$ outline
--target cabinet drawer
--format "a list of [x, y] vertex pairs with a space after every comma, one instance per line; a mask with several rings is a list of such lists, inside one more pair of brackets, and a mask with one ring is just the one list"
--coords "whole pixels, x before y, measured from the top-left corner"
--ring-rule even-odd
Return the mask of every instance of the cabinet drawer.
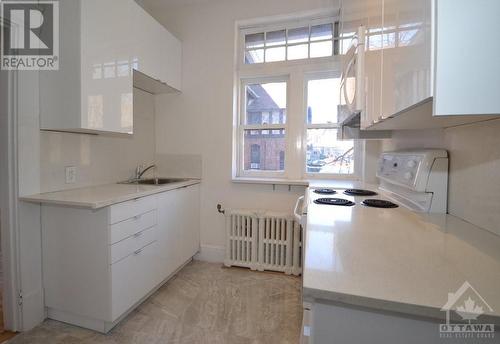
[[110, 244], [114, 244], [124, 239], [144, 230], [157, 224], [157, 214], [156, 210], [152, 210], [152, 211], [142, 214], [137, 215], [127, 220], [114, 224], [110, 226]]
[[143, 214], [157, 208], [156, 196], [150, 196], [136, 199], [129, 201], [117, 204], [110, 207], [110, 224], [114, 224], [119, 222], [125, 220], [132, 218], [135, 216]]
[[158, 274], [158, 263], [156, 255], [157, 249], [157, 241], [143, 247], [141, 251], [136, 254], [131, 255], [111, 266], [111, 287], [112, 297], [111, 305], [112, 309], [111, 314], [111, 321], [114, 321], [145, 296], [159, 283], [157, 276]]
[[111, 265], [130, 255], [138, 252], [140, 249], [156, 240], [157, 231], [157, 227], [155, 226], [139, 232], [138, 232], [124, 240], [110, 246]]

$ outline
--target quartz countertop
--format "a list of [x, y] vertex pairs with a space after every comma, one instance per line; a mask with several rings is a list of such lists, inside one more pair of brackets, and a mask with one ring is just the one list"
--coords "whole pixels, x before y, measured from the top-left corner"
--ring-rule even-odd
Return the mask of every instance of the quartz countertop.
[[93, 209], [97, 209], [105, 207], [130, 200], [168, 191], [200, 183], [200, 179], [190, 179], [183, 181], [161, 185], [116, 184], [118, 183], [93, 186], [54, 192], [44, 193], [20, 197], [20, 200], [33, 203], [48, 204], [86, 208]]
[[[360, 307], [444, 320], [446, 314], [440, 309], [448, 302], [448, 293], [455, 293], [467, 280], [493, 310], [482, 315], [478, 322], [500, 324], [500, 237], [451, 215], [435, 215], [415, 213], [403, 207], [395, 209], [382, 209], [368, 208], [361, 205], [362, 198], [352, 198], [357, 204], [352, 207], [324, 206], [309, 202], [307, 212], [307, 223], [303, 280], [304, 300], [319, 302], [325, 300]], [[316, 197], [308, 190], [310, 198]]]

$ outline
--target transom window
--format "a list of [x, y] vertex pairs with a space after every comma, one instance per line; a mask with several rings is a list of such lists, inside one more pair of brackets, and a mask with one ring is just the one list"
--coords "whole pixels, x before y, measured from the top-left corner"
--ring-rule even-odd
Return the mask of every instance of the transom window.
[[331, 19], [308, 24], [308, 25], [274, 28], [266, 30], [261, 30], [249, 29], [243, 31], [244, 55], [244, 64], [252, 64], [285, 61], [324, 57], [329, 57], [338, 54], [338, 23]]

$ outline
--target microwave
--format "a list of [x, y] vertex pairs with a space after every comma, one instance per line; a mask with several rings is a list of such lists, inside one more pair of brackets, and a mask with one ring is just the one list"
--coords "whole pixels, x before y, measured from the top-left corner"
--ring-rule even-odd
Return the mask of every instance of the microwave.
[[365, 97], [364, 82], [365, 54], [365, 26], [360, 26], [352, 39], [348, 50], [343, 58], [340, 91], [339, 121], [341, 122], [353, 116], [358, 115], [364, 110]]

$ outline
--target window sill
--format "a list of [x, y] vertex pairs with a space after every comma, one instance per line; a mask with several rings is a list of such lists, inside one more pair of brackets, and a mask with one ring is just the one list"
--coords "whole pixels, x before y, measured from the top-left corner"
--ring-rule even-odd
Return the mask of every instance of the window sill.
[[309, 180], [295, 180], [279, 178], [264, 178], [242, 177], [233, 177], [232, 181], [233, 183], [248, 184], [255, 184], [278, 185], [301, 186], [309, 187]]

